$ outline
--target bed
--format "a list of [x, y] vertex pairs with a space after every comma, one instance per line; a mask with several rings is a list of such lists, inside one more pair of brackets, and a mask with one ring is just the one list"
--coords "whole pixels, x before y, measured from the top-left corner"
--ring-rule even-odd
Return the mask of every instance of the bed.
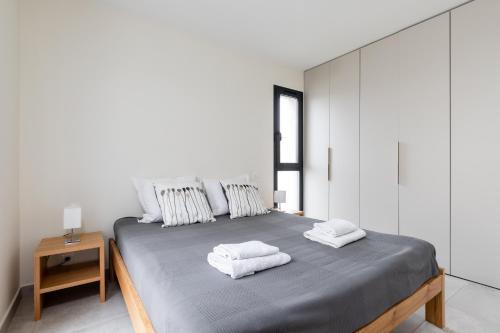
[[[114, 223], [115, 239], [110, 240], [110, 274], [117, 277], [136, 332], [379, 332], [388, 332], [426, 303], [426, 319], [440, 327], [444, 327], [444, 277], [435, 260], [435, 249], [431, 244], [417, 239], [368, 231], [365, 239], [336, 249], [307, 240], [301, 233], [310, 229], [315, 220], [285, 213], [273, 212], [268, 215], [242, 218], [231, 221], [228, 216], [219, 216], [214, 223], [198, 224], [162, 229], [160, 223], [139, 224], [136, 218], [122, 218]], [[277, 246], [293, 258], [289, 264], [234, 281], [207, 264], [206, 255], [213, 247], [221, 243], [236, 243], [255, 239]]]

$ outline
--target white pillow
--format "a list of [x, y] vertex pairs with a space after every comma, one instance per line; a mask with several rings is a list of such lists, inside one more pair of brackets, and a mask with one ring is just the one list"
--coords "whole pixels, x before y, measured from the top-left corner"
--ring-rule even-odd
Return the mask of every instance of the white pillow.
[[[209, 203], [215, 216], [224, 215], [229, 213], [228, 202], [223, 190], [221, 184], [221, 180], [212, 179], [203, 179], [203, 183]], [[224, 182], [232, 183], [233, 182], [241, 183], [242, 182], [249, 182], [249, 175], [243, 175], [230, 179], [222, 180]]]
[[207, 200], [203, 189], [200, 183], [196, 182], [188, 183], [154, 184], [154, 186], [159, 205], [161, 209], [164, 223], [163, 227], [184, 225], [199, 222], [205, 223], [216, 221]]
[[221, 182], [227, 198], [228, 198], [228, 204], [231, 219], [247, 216], [254, 216], [267, 214], [270, 212], [264, 205], [259, 193], [256, 185], [249, 182]]
[[138, 222], [145, 223], [157, 222], [162, 221], [162, 213], [158, 202], [153, 184], [156, 183], [169, 183], [192, 182], [197, 182], [197, 176], [185, 176], [183, 177], [158, 179], [132, 178], [133, 183], [137, 192], [138, 198], [144, 212], [142, 219], [139, 219]]

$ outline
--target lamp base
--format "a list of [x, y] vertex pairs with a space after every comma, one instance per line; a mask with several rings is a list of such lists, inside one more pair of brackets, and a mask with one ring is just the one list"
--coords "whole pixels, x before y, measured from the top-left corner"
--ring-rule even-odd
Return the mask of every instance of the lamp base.
[[64, 243], [66, 245], [74, 244], [75, 243], [79, 243], [80, 241], [80, 236], [79, 234], [75, 234], [72, 229], [71, 233], [67, 234], [65, 238]]

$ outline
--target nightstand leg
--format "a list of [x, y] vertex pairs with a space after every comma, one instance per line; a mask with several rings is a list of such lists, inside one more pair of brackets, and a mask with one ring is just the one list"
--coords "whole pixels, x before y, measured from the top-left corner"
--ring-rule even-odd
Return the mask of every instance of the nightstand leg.
[[105, 263], [104, 246], [99, 247], [99, 254], [100, 274], [100, 301], [101, 303], [105, 302]]
[[34, 256], [34, 265], [33, 269], [34, 277], [34, 319], [35, 321], [40, 320], [41, 316], [41, 308], [42, 306], [41, 301], [40, 286], [41, 264], [41, 258], [36, 256]]
[[42, 298], [42, 295], [39, 293], [38, 293], [34, 295], [34, 320], [37, 321], [41, 319]]
[[109, 281], [111, 282], [115, 282], [115, 274], [114, 270], [112, 254], [111, 249], [111, 243], [112, 239], [110, 237], [109, 244], [108, 262], [109, 268]]

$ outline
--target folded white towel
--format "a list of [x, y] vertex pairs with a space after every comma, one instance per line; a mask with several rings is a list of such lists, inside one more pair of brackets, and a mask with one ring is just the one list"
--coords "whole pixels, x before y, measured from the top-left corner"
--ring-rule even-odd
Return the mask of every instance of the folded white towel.
[[320, 229], [322, 231], [335, 237], [341, 236], [355, 231], [359, 228], [352, 223], [346, 220], [342, 219], [333, 219], [328, 221], [320, 223], [314, 223], [314, 228]]
[[313, 228], [314, 229], [304, 232], [304, 237], [322, 244], [334, 247], [335, 248], [339, 248], [345, 245], [363, 238], [366, 236], [366, 232], [362, 229], [358, 229], [355, 231], [341, 236], [335, 237], [326, 234], [319, 229]]
[[229, 259], [246, 259], [265, 256], [275, 254], [279, 252], [279, 248], [277, 247], [266, 244], [260, 241], [254, 241], [249, 241], [237, 244], [221, 244], [213, 248], [213, 252], [219, 255]]
[[212, 252], [208, 254], [207, 259], [209, 264], [223, 273], [231, 276], [231, 278], [235, 279], [254, 274], [255, 272], [287, 264], [292, 259], [288, 254], [281, 252], [266, 256], [247, 259], [236, 260], [232, 260]]

